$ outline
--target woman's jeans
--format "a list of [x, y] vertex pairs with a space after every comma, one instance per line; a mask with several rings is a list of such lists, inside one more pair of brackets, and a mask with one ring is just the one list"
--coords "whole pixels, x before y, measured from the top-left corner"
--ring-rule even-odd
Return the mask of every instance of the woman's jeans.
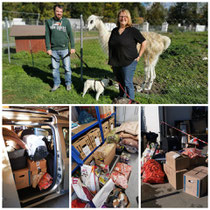
[[66, 86], [71, 84], [71, 73], [70, 60], [70, 56], [64, 57], [68, 54], [69, 50], [67, 49], [63, 50], [53, 50], [52, 53], [52, 62], [53, 74], [54, 86], [59, 86], [61, 82], [60, 77], [60, 73], [59, 69], [60, 65], [60, 58], [63, 59], [62, 61], [64, 69], [65, 69], [65, 84]]
[[120, 97], [126, 97], [128, 93], [130, 99], [134, 100], [135, 96], [135, 91], [133, 83], [133, 79], [136, 68], [138, 62], [135, 59], [130, 65], [123, 67], [113, 67], [113, 71], [115, 75], [117, 80], [121, 85], [125, 91], [125, 93], [120, 86], [119, 84], [119, 88], [120, 92]]

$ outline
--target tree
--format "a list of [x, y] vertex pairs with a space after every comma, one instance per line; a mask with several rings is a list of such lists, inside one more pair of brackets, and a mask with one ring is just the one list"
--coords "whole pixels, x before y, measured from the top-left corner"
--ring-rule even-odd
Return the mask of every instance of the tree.
[[207, 3], [201, 3], [195, 2], [197, 3], [177, 3], [169, 9], [169, 12], [167, 20], [169, 23], [170, 24], [175, 24], [180, 23], [183, 25], [191, 25], [189, 24], [195, 25], [198, 23], [200, 23], [201, 25], [202, 21], [200, 20], [204, 20], [204, 24], [206, 24], [208, 23], [207, 19], [208, 15], [208, 8]]
[[165, 21], [167, 13], [167, 9], [165, 9], [161, 3], [153, 3], [150, 9], [147, 10], [146, 19], [151, 25], [160, 25]]
[[200, 21], [197, 23], [208, 26], [208, 3], [203, 3], [201, 6], [198, 20]]

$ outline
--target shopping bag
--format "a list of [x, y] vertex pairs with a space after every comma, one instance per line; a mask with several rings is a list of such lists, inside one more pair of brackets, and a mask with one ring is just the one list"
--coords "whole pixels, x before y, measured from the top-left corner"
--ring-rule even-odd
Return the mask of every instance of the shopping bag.
[[90, 191], [91, 193], [96, 194], [99, 190], [99, 182], [98, 178], [95, 173], [95, 166], [94, 166], [85, 165], [81, 166], [81, 179], [82, 181]]
[[72, 177], [72, 186], [78, 198], [84, 201], [88, 202], [92, 200], [93, 198], [93, 196], [88, 189], [81, 181], [79, 178]]

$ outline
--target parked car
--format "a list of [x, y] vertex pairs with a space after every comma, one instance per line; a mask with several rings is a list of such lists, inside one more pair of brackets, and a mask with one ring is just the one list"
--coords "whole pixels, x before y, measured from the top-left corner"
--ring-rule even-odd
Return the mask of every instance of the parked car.
[[[29, 107], [12, 107], [2, 109], [2, 123], [3, 131], [2, 133], [3, 137], [2, 168], [3, 190], [3, 207], [32, 207], [69, 192], [69, 122], [68, 118], [60, 116], [54, 111], [53, 112], [42, 108], [29, 109]], [[40, 172], [46, 173], [52, 177], [52, 184], [46, 189], [42, 189], [33, 181], [42, 173]], [[32, 143], [38, 143], [38, 139], [42, 141], [43, 146], [35, 150], [37, 156], [33, 155], [29, 147], [31, 146], [27, 141], [29, 136], [31, 141], [33, 139]], [[37, 166], [37, 171], [29, 171], [29, 163], [35, 163]], [[42, 160], [45, 162], [46, 169], [38, 167]], [[18, 173], [24, 171], [28, 171], [26, 175], [18, 175]], [[27, 145], [25, 150], [21, 144]], [[11, 134], [16, 137], [10, 137]], [[67, 207], [69, 205], [67, 200]]]

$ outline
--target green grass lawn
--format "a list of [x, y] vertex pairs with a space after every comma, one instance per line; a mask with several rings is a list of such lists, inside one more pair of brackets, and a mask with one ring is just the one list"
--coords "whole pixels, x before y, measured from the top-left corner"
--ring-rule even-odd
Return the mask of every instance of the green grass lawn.
[[[13, 52], [11, 56], [11, 64], [8, 63], [8, 56], [6, 50], [3, 49], [3, 102], [5, 104], [110, 104], [114, 98], [118, 96], [119, 91], [113, 86], [106, 89], [104, 95], [100, 97], [98, 103], [95, 99], [95, 92], [89, 92], [82, 99], [83, 83], [87, 78], [102, 79], [106, 76], [114, 78], [111, 68], [107, 63], [107, 57], [101, 48], [98, 40], [84, 40], [84, 60], [88, 65], [88, 69], [84, 64], [83, 69], [83, 82], [81, 79], [80, 61], [76, 55], [71, 55], [72, 79], [72, 89], [69, 93], [65, 90], [64, 71], [61, 67], [61, 78], [62, 83], [60, 88], [54, 92], [49, 92], [53, 84], [50, 56], [42, 52], [33, 54], [33, 63], [31, 54], [25, 52], [15, 53]], [[207, 32], [201, 33], [188, 33], [184, 33], [168, 34], [172, 41], [171, 45], [161, 56], [156, 67], [156, 78], [151, 92], [136, 93], [136, 100], [143, 104], [208, 104], [208, 61], [202, 59], [208, 56], [208, 36]], [[144, 78], [143, 62], [139, 61], [134, 79], [135, 83], [141, 84]], [[80, 45], [77, 41], [76, 46], [77, 53], [80, 53]]]

